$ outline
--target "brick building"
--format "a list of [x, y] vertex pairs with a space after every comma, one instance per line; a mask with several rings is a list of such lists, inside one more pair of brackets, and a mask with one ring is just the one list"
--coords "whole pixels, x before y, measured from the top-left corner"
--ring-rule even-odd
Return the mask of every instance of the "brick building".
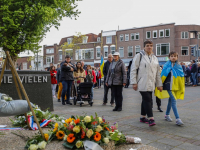
[[113, 53], [116, 51], [118, 51], [122, 60], [123, 60], [127, 66], [129, 62], [138, 52], [143, 49], [143, 43], [145, 40], [149, 40], [153, 41], [153, 52], [158, 58], [160, 65], [164, 64], [168, 59], [168, 55], [170, 51], [177, 51], [179, 54], [179, 61], [183, 61], [186, 62], [197, 57], [191, 56], [191, 48], [195, 45], [199, 45], [200, 35], [200, 25], [175, 25], [175, 23], [169, 23], [167, 24], [162, 24], [151, 26], [142, 27], [125, 29], [119, 30], [106, 31], [102, 31], [97, 35], [92, 33], [86, 34], [84, 39], [83, 39], [82, 43], [76, 43], [79, 45], [79, 49], [73, 50], [63, 53], [60, 46], [66, 42], [73, 40], [73, 36], [62, 38], [59, 44], [49, 45], [50, 46], [44, 45], [43, 47], [44, 59], [44, 63], [45, 67], [49, 65], [50, 61], [55, 64], [60, 63], [64, 58], [66, 54], [70, 54], [72, 58], [72, 63], [82, 60], [84, 60], [86, 64], [89, 64], [93, 66], [99, 66], [101, 53], [106, 61], [109, 53]]

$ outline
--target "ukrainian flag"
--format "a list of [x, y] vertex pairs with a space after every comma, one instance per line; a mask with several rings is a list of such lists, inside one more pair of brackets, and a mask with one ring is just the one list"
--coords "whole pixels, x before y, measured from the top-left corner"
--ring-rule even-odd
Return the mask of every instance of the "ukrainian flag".
[[[173, 74], [173, 78], [171, 82], [172, 86], [172, 90], [171, 88], [172, 93], [176, 100], [179, 99], [183, 100], [184, 99], [185, 87], [185, 80], [183, 71], [181, 65], [179, 65], [177, 61], [174, 66], [173, 68], [170, 60], [167, 62], [166, 62], [161, 73], [161, 77], [162, 81], [163, 84], [165, 80], [170, 72], [172, 71]], [[167, 91], [165, 90], [164, 89], [161, 93], [156, 87], [155, 93], [155, 97], [156, 96], [161, 99], [168, 98], [169, 98], [169, 95]]]
[[101, 74], [101, 78], [104, 76], [103, 72], [104, 64], [104, 60], [102, 54], [101, 56], [101, 61], [100, 68]]

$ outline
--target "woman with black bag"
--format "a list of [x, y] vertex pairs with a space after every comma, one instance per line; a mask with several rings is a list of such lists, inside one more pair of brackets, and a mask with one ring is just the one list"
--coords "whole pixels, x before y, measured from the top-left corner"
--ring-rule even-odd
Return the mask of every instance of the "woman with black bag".
[[126, 78], [127, 78], [125, 65], [123, 61], [120, 59], [120, 55], [119, 52], [115, 52], [113, 55], [113, 60], [110, 65], [106, 79], [106, 86], [112, 86], [112, 92], [114, 92], [114, 94], [116, 105], [113, 111], [122, 111], [122, 102], [123, 98], [122, 93], [123, 86], [127, 85], [126, 84]]

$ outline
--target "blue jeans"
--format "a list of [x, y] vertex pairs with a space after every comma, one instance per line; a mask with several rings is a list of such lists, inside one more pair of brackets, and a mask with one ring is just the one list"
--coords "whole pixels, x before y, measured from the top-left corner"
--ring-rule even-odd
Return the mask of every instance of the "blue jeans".
[[63, 103], [65, 99], [65, 95], [67, 92], [67, 102], [69, 102], [71, 92], [71, 88], [73, 81], [71, 80], [64, 80], [66, 81], [62, 81], [63, 88], [62, 93], [62, 101]]
[[196, 78], [197, 73], [191, 73], [193, 82], [193, 85], [197, 85], [197, 76]]
[[167, 105], [166, 115], [169, 115], [170, 113], [171, 107], [173, 110], [174, 114], [177, 120], [179, 117], [178, 110], [177, 109], [176, 100], [173, 95], [172, 93], [173, 92], [169, 90], [168, 93], [170, 97], [168, 101], [168, 107]]

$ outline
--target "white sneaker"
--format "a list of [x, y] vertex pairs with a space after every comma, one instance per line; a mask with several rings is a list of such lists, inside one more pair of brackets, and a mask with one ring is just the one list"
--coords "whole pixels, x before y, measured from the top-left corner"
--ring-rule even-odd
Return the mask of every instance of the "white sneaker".
[[53, 97], [54, 98], [56, 98], [55, 94]]

